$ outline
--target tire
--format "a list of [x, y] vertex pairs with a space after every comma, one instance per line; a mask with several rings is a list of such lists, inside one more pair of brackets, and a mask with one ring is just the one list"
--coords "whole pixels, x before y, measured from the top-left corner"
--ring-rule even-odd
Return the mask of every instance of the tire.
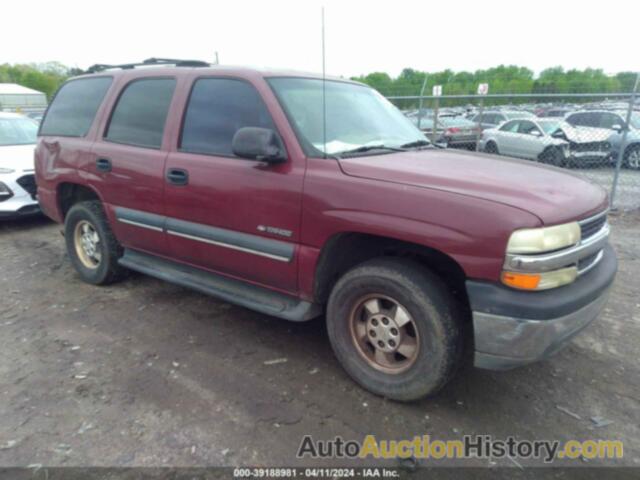
[[624, 165], [631, 169], [636, 170], [640, 170], [640, 144], [636, 144], [628, 147], [625, 152], [624, 159]]
[[499, 154], [499, 151], [497, 146], [495, 142], [491, 141], [490, 141], [486, 144], [484, 149], [485, 153], [494, 154]]
[[75, 204], [69, 211], [65, 219], [65, 239], [68, 254], [74, 267], [84, 282], [96, 285], [104, 285], [115, 282], [124, 276], [126, 270], [117, 263], [123, 252], [112, 231], [102, 207], [99, 201], [86, 201]]
[[[435, 393], [452, 378], [461, 362], [463, 339], [461, 320], [456, 302], [442, 281], [429, 271], [408, 260], [395, 258], [379, 258], [367, 262], [350, 270], [335, 285], [330, 296], [327, 309], [327, 325], [329, 338], [336, 356], [347, 373], [361, 386], [378, 395], [400, 401], [413, 401]], [[388, 341], [384, 347], [389, 348], [394, 327], [398, 327], [407, 316], [411, 319], [401, 327], [399, 339], [395, 353], [380, 353], [381, 349], [373, 347], [370, 341]], [[388, 336], [379, 330], [372, 338], [370, 328], [386, 329]], [[376, 300], [379, 311], [377, 315], [370, 315], [376, 308], [369, 305]], [[391, 363], [383, 364], [375, 360], [378, 353], [387, 363], [391, 358]], [[413, 352], [402, 361], [400, 352]], [[360, 333], [363, 324], [366, 335], [363, 340]], [[389, 323], [386, 328], [382, 324], [386, 315]], [[374, 327], [374, 320], [379, 320], [378, 325]]]
[[573, 164], [566, 161], [562, 152], [559, 148], [551, 147], [546, 150], [541, 154], [539, 158], [541, 162], [549, 164], [558, 167], [569, 166], [573, 166]]

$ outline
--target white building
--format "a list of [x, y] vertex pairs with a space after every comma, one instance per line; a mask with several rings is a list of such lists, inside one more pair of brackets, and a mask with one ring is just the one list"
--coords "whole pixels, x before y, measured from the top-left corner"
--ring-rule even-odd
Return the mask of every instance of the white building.
[[17, 84], [7, 83], [0, 83], [0, 111], [35, 112], [41, 112], [45, 110], [47, 106], [46, 94]]

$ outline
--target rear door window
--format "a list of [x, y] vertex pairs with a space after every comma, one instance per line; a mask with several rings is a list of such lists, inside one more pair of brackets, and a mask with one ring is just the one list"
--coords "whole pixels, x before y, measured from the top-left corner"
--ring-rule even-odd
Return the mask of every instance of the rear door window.
[[126, 86], [119, 99], [113, 111], [105, 136], [106, 140], [117, 143], [150, 148], [161, 148], [162, 141], [166, 120], [176, 83], [174, 78], [151, 78], [132, 81]]
[[112, 77], [94, 77], [72, 80], [64, 84], [56, 94], [43, 120], [40, 130], [39, 135], [56, 136], [82, 137], [87, 134], [92, 124], [97, 111], [105, 96], [112, 82]]
[[180, 151], [225, 156], [233, 156], [232, 145], [232, 140], [236, 132], [243, 127], [260, 127], [275, 130], [274, 124], [265, 104], [256, 89], [250, 84], [242, 80], [217, 78], [203, 78], [196, 81], [193, 87], [185, 114], [179, 147]]

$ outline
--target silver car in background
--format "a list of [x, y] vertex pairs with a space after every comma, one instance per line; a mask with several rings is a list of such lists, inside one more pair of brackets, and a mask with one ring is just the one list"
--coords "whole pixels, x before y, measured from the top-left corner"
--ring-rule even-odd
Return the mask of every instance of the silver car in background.
[[39, 213], [40, 209], [36, 197], [36, 186], [34, 172], [34, 152], [38, 127], [35, 121], [18, 114], [0, 112], [0, 219], [10, 219]]
[[505, 122], [496, 128], [483, 131], [480, 143], [480, 149], [488, 153], [500, 154], [543, 162], [558, 166], [579, 166], [596, 163], [598, 164], [609, 163], [611, 158], [611, 145], [608, 141], [609, 134], [605, 131], [595, 131], [591, 129], [587, 131], [582, 131], [563, 121], [552, 119], [518, 119]]

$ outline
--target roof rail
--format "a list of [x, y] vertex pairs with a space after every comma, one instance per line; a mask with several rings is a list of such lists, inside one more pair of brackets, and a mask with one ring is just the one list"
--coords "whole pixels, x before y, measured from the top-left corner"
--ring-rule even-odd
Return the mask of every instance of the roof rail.
[[177, 67], [207, 67], [211, 65], [207, 62], [196, 60], [183, 60], [179, 59], [157, 58], [149, 58], [139, 63], [132, 63], [115, 65], [103, 64], [97, 64], [93, 65], [86, 70], [86, 73], [95, 73], [112, 69], [132, 69], [143, 66], [162, 65], [173, 65]]

